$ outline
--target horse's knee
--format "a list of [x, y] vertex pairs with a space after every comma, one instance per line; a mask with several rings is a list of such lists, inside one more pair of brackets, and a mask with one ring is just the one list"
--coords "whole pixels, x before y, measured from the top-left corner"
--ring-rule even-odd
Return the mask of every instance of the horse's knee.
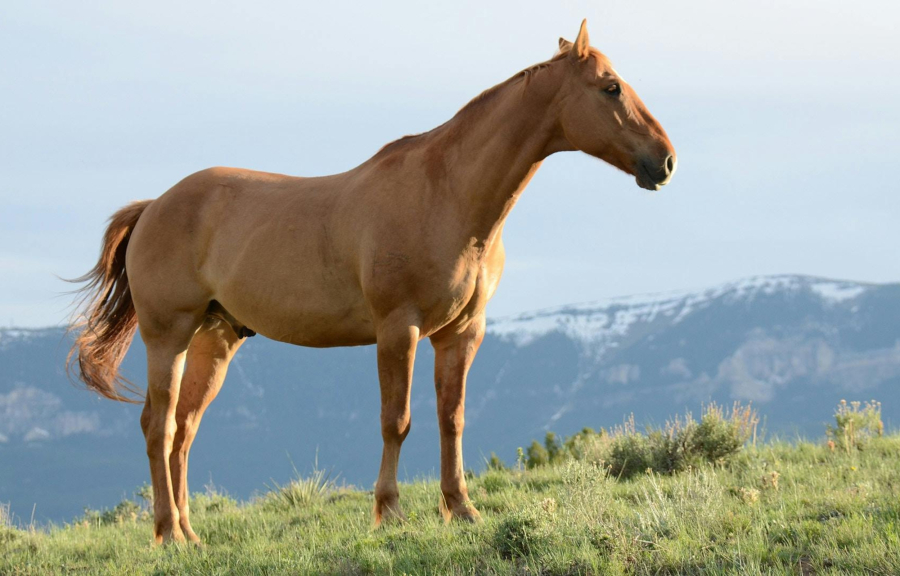
[[173, 418], [167, 418], [163, 421], [155, 418], [151, 414], [145, 433], [147, 452], [151, 458], [157, 457], [162, 453], [167, 457], [171, 452], [177, 431], [177, 427]]
[[147, 456], [152, 460], [161, 456], [167, 460], [172, 454], [173, 438], [173, 434], [155, 434], [151, 431], [147, 438], [146, 447]]
[[464, 411], [457, 409], [451, 410], [443, 410], [439, 415], [441, 432], [446, 435], [453, 436], [462, 436], [465, 425]]
[[394, 414], [388, 415], [382, 418], [382, 435], [385, 442], [403, 442], [409, 433], [411, 426], [411, 416], [409, 410], [405, 410], [398, 414]]

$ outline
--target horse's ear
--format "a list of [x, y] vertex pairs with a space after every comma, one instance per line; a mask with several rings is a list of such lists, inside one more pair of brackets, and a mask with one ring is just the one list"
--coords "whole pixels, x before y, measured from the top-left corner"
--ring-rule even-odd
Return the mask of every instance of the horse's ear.
[[590, 43], [587, 28], [586, 19], [582, 21], [579, 32], [569, 52], [570, 56], [577, 58], [579, 60], [584, 60], [588, 58], [590, 53]]
[[559, 40], [559, 53], [562, 53], [570, 51], [573, 45], [573, 43], [569, 41], [564, 38], [560, 37]]

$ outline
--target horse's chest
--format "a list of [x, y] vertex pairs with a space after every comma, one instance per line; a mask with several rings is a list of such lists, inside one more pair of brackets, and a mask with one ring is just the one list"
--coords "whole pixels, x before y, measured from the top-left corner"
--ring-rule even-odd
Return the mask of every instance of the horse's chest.
[[417, 258], [409, 253], [384, 251], [378, 253], [372, 260], [371, 272], [364, 284], [367, 288], [364, 292], [377, 324], [379, 318], [385, 318], [399, 310], [414, 310], [421, 320], [421, 332], [427, 335], [455, 322], [463, 322], [468, 318], [482, 311], [489, 297], [489, 284], [484, 259], [480, 253], [465, 253], [457, 257], [444, 259], [434, 258]]
[[484, 272], [479, 267], [475, 267], [460, 277], [450, 277], [441, 282], [437, 282], [438, 286], [443, 285], [444, 290], [439, 290], [423, 301], [423, 316], [425, 320], [425, 332], [430, 333], [456, 322], [464, 322], [481, 312], [487, 303], [487, 283]]

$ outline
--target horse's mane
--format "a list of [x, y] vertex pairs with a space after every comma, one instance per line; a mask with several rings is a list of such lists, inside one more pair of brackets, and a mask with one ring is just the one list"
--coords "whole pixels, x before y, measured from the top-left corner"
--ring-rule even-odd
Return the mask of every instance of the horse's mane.
[[419, 134], [407, 135], [384, 145], [372, 158], [377, 158], [404, 147], [432, 134], [452, 122], [463, 122], [477, 112], [487, 103], [493, 100], [501, 93], [511, 86], [524, 82], [524, 88], [526, 88], [534, 74], [567, 56], [568, 51], [557, 53], [549, 60], [531, 66], [520, 71], [506, 80], [481, 92], [460, 109], [450, 120], [428, 131]]

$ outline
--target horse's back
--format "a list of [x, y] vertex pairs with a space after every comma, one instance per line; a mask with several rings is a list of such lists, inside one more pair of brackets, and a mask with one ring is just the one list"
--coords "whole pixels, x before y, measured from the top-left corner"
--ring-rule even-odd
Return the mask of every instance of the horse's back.
[[233, 238], [237, 243], [260, 230], [270, 228], [276, 223], [286, 220], [320, 216], [336, 203], [337, 177], [306, 178], [237, 168], [215, 167], [194, 173], [184, 178], [154, 201], [142, 216], [134, 234], [134, 243], [152, 243], [157, 251], [177, 245], [179, 249], [192, 248], [199, 250], [195, 255], [199, 263], [208, 258], [216, 245]]

